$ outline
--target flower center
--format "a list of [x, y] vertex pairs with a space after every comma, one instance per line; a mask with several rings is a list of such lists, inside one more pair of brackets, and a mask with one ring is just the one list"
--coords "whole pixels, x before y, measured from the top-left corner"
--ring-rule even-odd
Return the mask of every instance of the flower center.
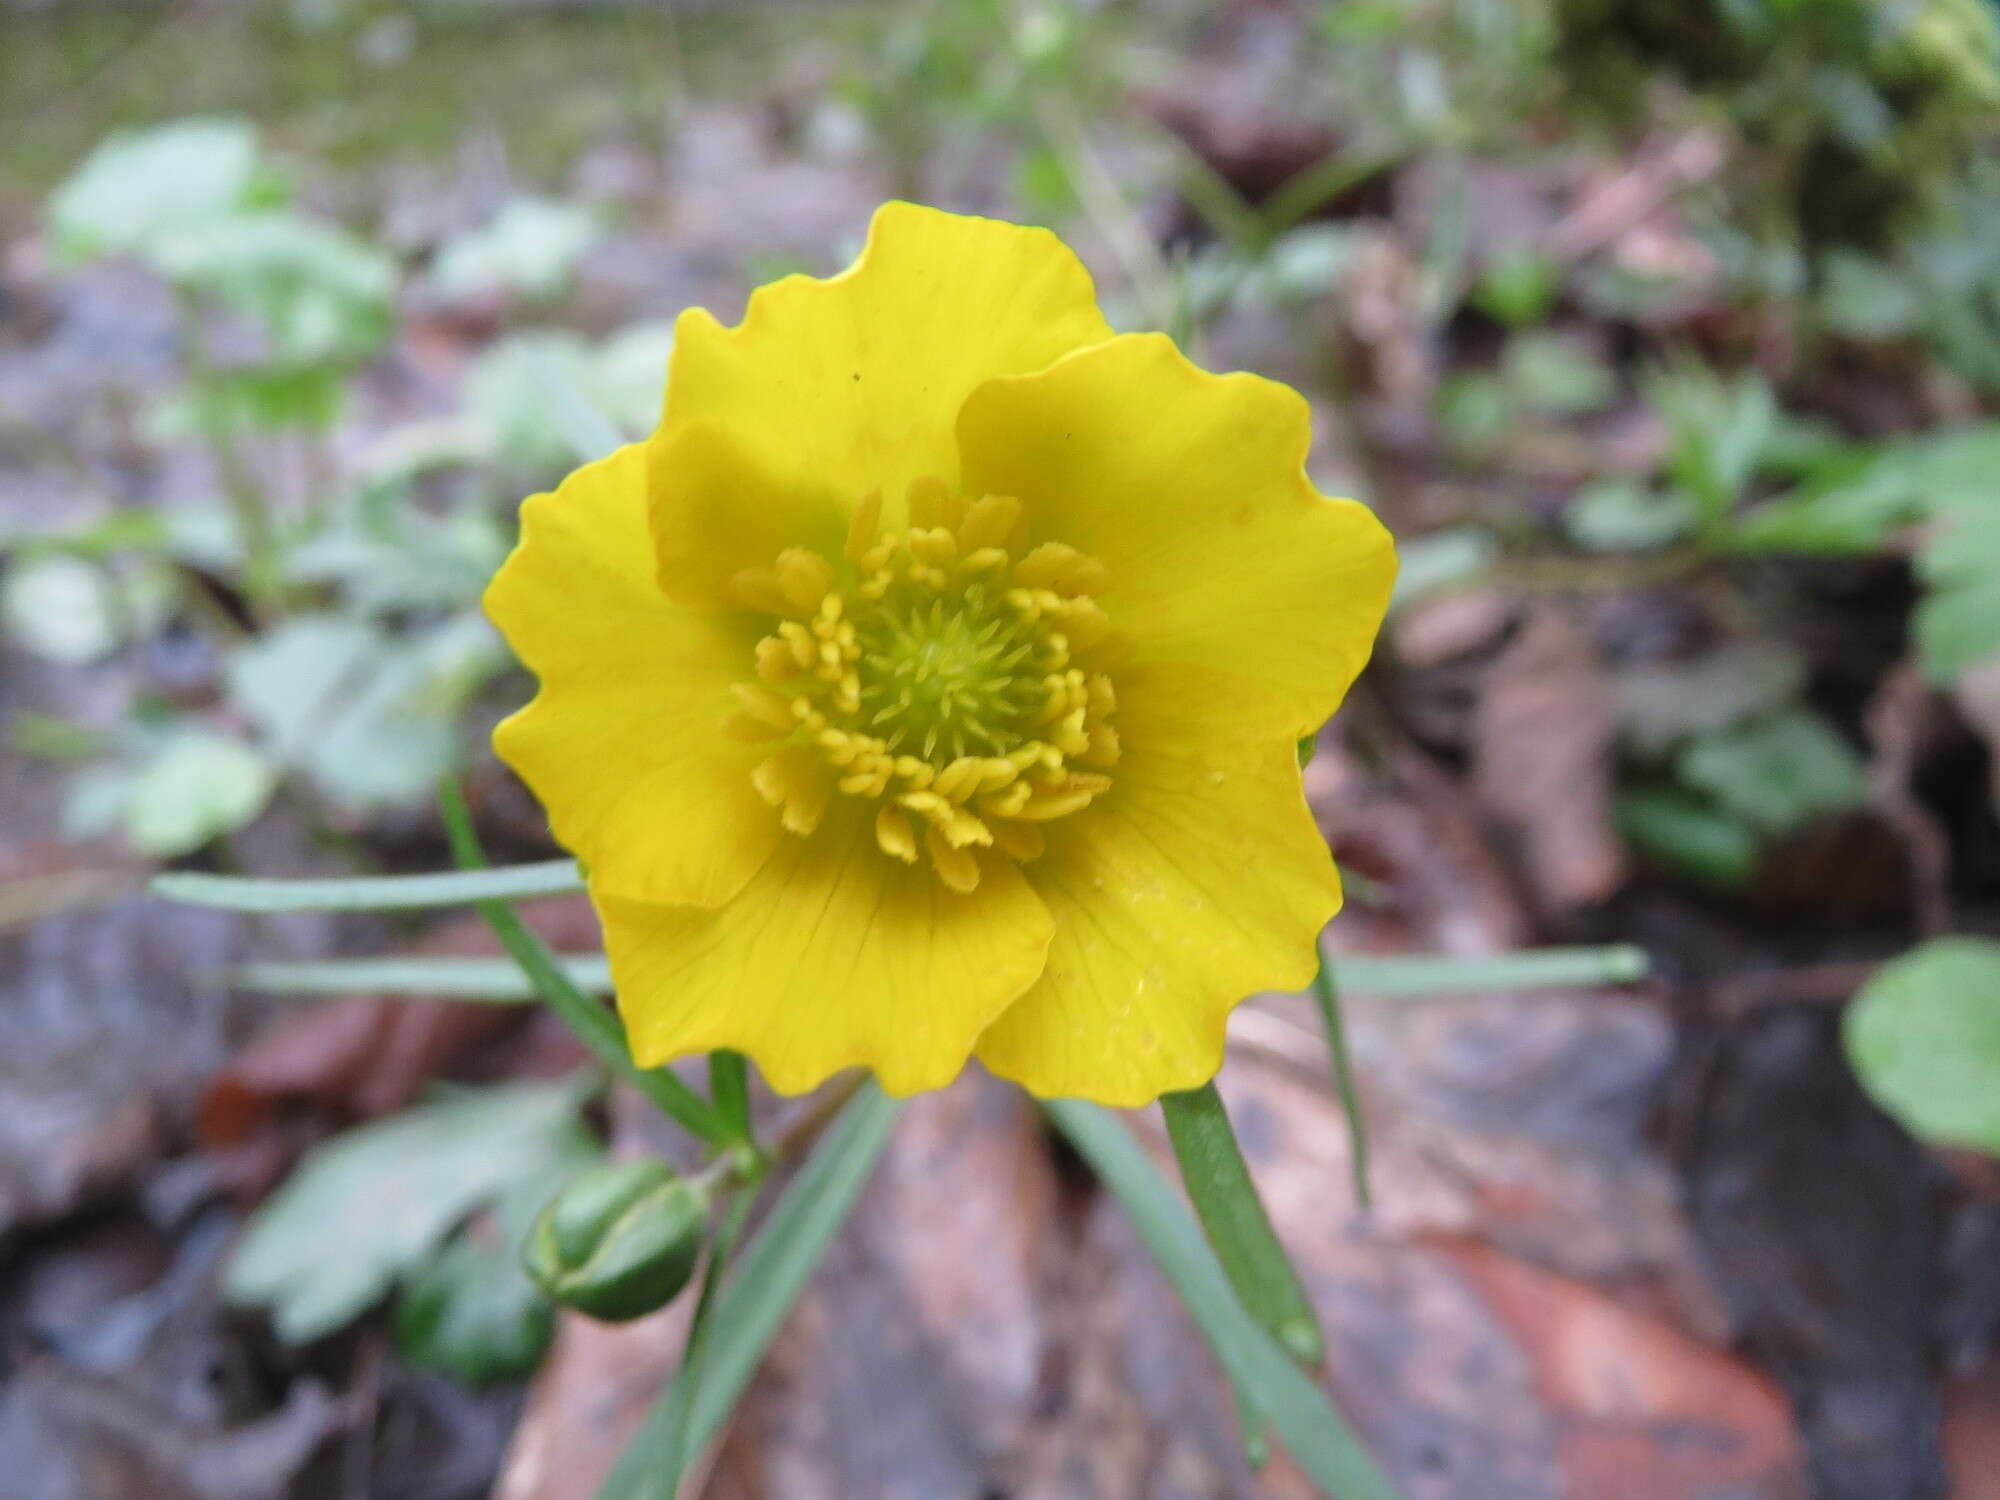
[[855, 634], [861, 650], [855, 665], [865, 725], [892, 751], [906, 749], [932, 765], [973, 754], [1004, 755], [1030, 737], [1027, 731], [1046, 696], [1035, 662], [1039, 642], [1033, 629], [1002, 599], [991, 598], [985, 585], [974, 581], [954, 598], [914, 589], [857, 621]]
[[739, 708], [726, 727], [737, 737], [778, 742], [752, 773], [753, 783], [794, 834], [812, 834], [836, 793], [876, 803], [875, 838], [884, 853], [914, 863], [922, 849], [945, 884], [961, 892], [977, 888], [984, 857], [1035, 858], [1044, 847], [1040, 824], [1080, 810], [1111, 785], [1106, 771], [1118, 758], [1112, 682], [1090, 666], [1110, 631], [1091, 594], [1105, 580], [1102, 565], [1061, 543], [1046, 543], [1015, 559], [1021, 508], [1012, 497], [957, 498], [935, 481], [918, 481], [909, 492], [910, 527], [881, 534], [879, 495], [859, 505], [840, 564], [800, 548], [782, 552], [772, 568], [745, 571], [733, 581], [744, 604], [778, 618], [756, 649], [756, 678], [734, 686]]

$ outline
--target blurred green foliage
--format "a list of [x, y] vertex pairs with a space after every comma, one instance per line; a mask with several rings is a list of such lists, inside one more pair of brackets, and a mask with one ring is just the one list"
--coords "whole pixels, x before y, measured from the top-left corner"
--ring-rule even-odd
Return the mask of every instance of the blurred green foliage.
[[[552, 1332], [553, 1311], [522, 1270], [518, 1253], [537, 1214], [568, 1179], [600, 1160], [600, 1147], [578, 1114], [591, 1086], [572, 1081], [518, 1083], [445, 1092], [428, 1102], [354, 1128], [315, 1148], [262, 1208], [230, 1257], [222, 1286], [232, 1302], [269, 1307], [275, 1329], [289, 1343], [307, 1343], [334, 1332], [393, 1291], [401, 1290], [396, 1327], [406, 1355], [476, 1382], [521, 1374], [534, 1365]], [[328, 1254], [328, 1225], [339, 1225], [339, 1254]]]
[[1859, 1077], [1878, 1103], [1921, 1139], [1936, 1145], [1972, 1149], [2000, 1157], [2000, 942], [1975, 937], [1931, 940], [1875, 973], [1844, 1013], [1843, 1032], [1847, 1053]]

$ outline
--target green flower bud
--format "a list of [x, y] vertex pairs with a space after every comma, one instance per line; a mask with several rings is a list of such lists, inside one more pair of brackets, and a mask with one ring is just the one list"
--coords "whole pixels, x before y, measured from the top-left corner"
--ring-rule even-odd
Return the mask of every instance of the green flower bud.
[[529, 1274], [558, 1303], [606, 1321], [626, 1321], [656, 1310], [672, 1300], [690, 1280], [698, 1259], [711, 1208], [706, 1187], [677, 1175], [663, 1161], [649, 1160], [605, 1164], [575, 1177], [541, 1214], [523, 1252]]

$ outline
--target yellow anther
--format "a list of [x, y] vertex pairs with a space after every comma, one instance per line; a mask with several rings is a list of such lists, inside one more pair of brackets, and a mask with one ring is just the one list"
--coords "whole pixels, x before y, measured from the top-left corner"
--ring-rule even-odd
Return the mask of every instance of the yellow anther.
[[847, 560], [859, 563], [875, 548], [882, 507], [882, 492], [878, 489], [870, 492], [859, 501], [851, 520], [843, 555]]
[[939, 571], [952, 567], [957, 562], [958, 548], [956, 539], [951, 531], [939, 528], [920, 530], [912, 530], [907, 538], [911, 554], [921, 562]]
[[887, 777], [872, 765], [868, 769], [851, 772], [837, 782], [837, 786], [842, 793], [853, 796], [872, 797], [879, 796], [886, 786]]
[[1034, 786], [1028, 780], [1018, 780], [999, 792], [981, 795], [977, 800], [977, 805], [981, 813], [989, 819], [1016, 817], [1035, 792]]
[[1123, 750], [1115, 728], [1099, 720], [1090, 724], [1088, 746], [1078, 757], [1087, 763], [1103, 767], [1110, 767], [1117, 763]]
[[1027, 799], [1012, 816], [1034, 822], [1050, 821], [1063, 817], [1088, 805], [1096, 793], [1086, 790], [1072, 790], [1063, 792], [1041, 792]]
[[818, 554], [804, 549], [792, 548], [780, 553], [776, 565], [776, 576], [785, 596], [795, 610], [801, 613], [809, 613], [818, 609], [824, 600], [838, 604], [837, 596], [828, 596], [834, 577], [829, 563]]
[[984, 761], [973, 757], [959, 757], [939, 772], [932, 787], [937, 794], [954, 802], [961, 802], [980, 785], [984, 774]]
[[989, 846], [993, 843], [993, 836], [989, 825], [978, 816], [960, 811], [940, 825], [947, 841], [954, 847]]
[[978, 548], [967, 553], [960, 561], [958, 569], [962, 576], [997, 570], [1005, 567], [1008, 562], [1008, 555], [1002, 548], [989, 546]]
[[1055, 673], [1045, 677], [1041, 684], [1044, 694], [1044, 702], [1034, 721], [1039, 724], [1051, 723], [1065, 716], [1070, 710], [1071, 704], [1068, 680], [1063, 674]]
[[793, 612], [793, 607], [775, 572], [769, 569], [746, 569], [734, 574], [731, 579], [732, 589], [736, 596], [746, 607], [765, 613], [784, 615]]
[[1027, 588], [1052, 590], [1065, 595], [1087, 594], [1101, 591], [1110, 581], [1109, 571], [1100, 563], [1065, 543], [1051, 542], [1036, 547], [1015, 565], [1014, 575], [1018, 583]]
[[804, 836], [816, 830], [823, 817], [830, 798], [830, 780], [823, 765], [805, 746], [791, 746], [764, 760], [751, 773], [752, 785], [766, 801], [780, 810], [780, 821], [788, 831]]
[[776, 636], [768, 636], [759, 640], [754, 648], [757, 672], [765, 682], [775, 686], [780, 685], [796, 677], [801, 667], [787, 642]]
[[1090, 738], [1085, 726], [1086, 712], [1083, 708], [1077, 708], [1061, 720], [1055, 727], [1051, 735], [1052, 741], [1065, 756], [1080, 756], [1090, 747]]
[[1093, 715], [1101, 718], [1109, 715], [1115, 710], [1116, 704], [1115, 690], [1109, 678], [1101, 674], [1090, 677], [1087, 685], [1088, 705]]
[[982, 761], [981, 789], [989, 791], [999, 789], [1009, 785], [1019, 777], [1020, 770], [1012, 761], [1002, 757], [989, 757]]
[[975, 856], [965, 849], [952, 846], [933, 825], [925, 830], [925, 846], [939, 877], [948, 888], [967, 895], [978, 887], [980, 876], [979, 864]]
[[975, 553], [983, 549], [999, 549], [1004, 560], [1004, 549], [1021, 515], [1020, 501], [1012, 497], [987, 495], [971, 503], [958, 527], [958, 542], [967, 553]]
[[800, 669], [811, 668], [817, 657], [817, 642], [809, 630], [798, 621], [788, 619], [780, 622], [777, 628], [779, 637], [785, 644]]
[[935, 792], [926, 790], [914, 790], [902, 794], [896, 799], [901, 805], [918, 814], [933, 824], [939, 824], [947, 820], [954, 810], [953, 804]]
[[886, 853], [906, 863], [916, 863], [918, 851], [915, 835], [908, 818], [902, 810], [893, 805], [885, 805], [878, 810], [875, 821], [875, 835], [878, 846]]
[[907, 754], [895, 758], [894, 765], [896, 774], [911, 784], [912, 789], [919, 790], [929, 787], [936, 777], [936, 769], [927, 762]]

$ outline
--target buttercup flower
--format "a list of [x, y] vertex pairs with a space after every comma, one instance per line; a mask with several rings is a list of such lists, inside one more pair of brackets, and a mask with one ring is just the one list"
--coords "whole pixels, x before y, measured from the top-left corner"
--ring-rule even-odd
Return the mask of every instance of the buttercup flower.
[[1161, 335], [1112, 335], [1081, 263], [1049, 232], [891, 202], [877, 213], [857, 264], [828, 281], [792, 276], [757, 291], [734, 329], [695, 309], [680, 317], [659, 430], [525, 502], [521, 541], [487, 592], [487, 609], [540, 682], [539, 693], [496, 731], [496, 746], [547, 807], [555, 834], [585, 865], [635, 1056], [645, 1065], [725, 1046], [748, 1053], [780, 1092], [803, 1092], [843, 1066], [866, 1065], [897, 1094], [943, 1086], [971, 1056], [1036, 1093], [1132, 1106], [1206, 1080], [1220, 1065], [1226, 1013], [1246, 993], [1310, 981], [1317, 934], [1341, 901], [1336, 870], [1305, 806], [1294, 743], [1331, 714], [1368, 656], [1395, 570], [1390, 538], [1364, 506], [1320, 496], [1305, 477], [1308, 409], [1291, 389], [1250, 375], [1205, 374]]

